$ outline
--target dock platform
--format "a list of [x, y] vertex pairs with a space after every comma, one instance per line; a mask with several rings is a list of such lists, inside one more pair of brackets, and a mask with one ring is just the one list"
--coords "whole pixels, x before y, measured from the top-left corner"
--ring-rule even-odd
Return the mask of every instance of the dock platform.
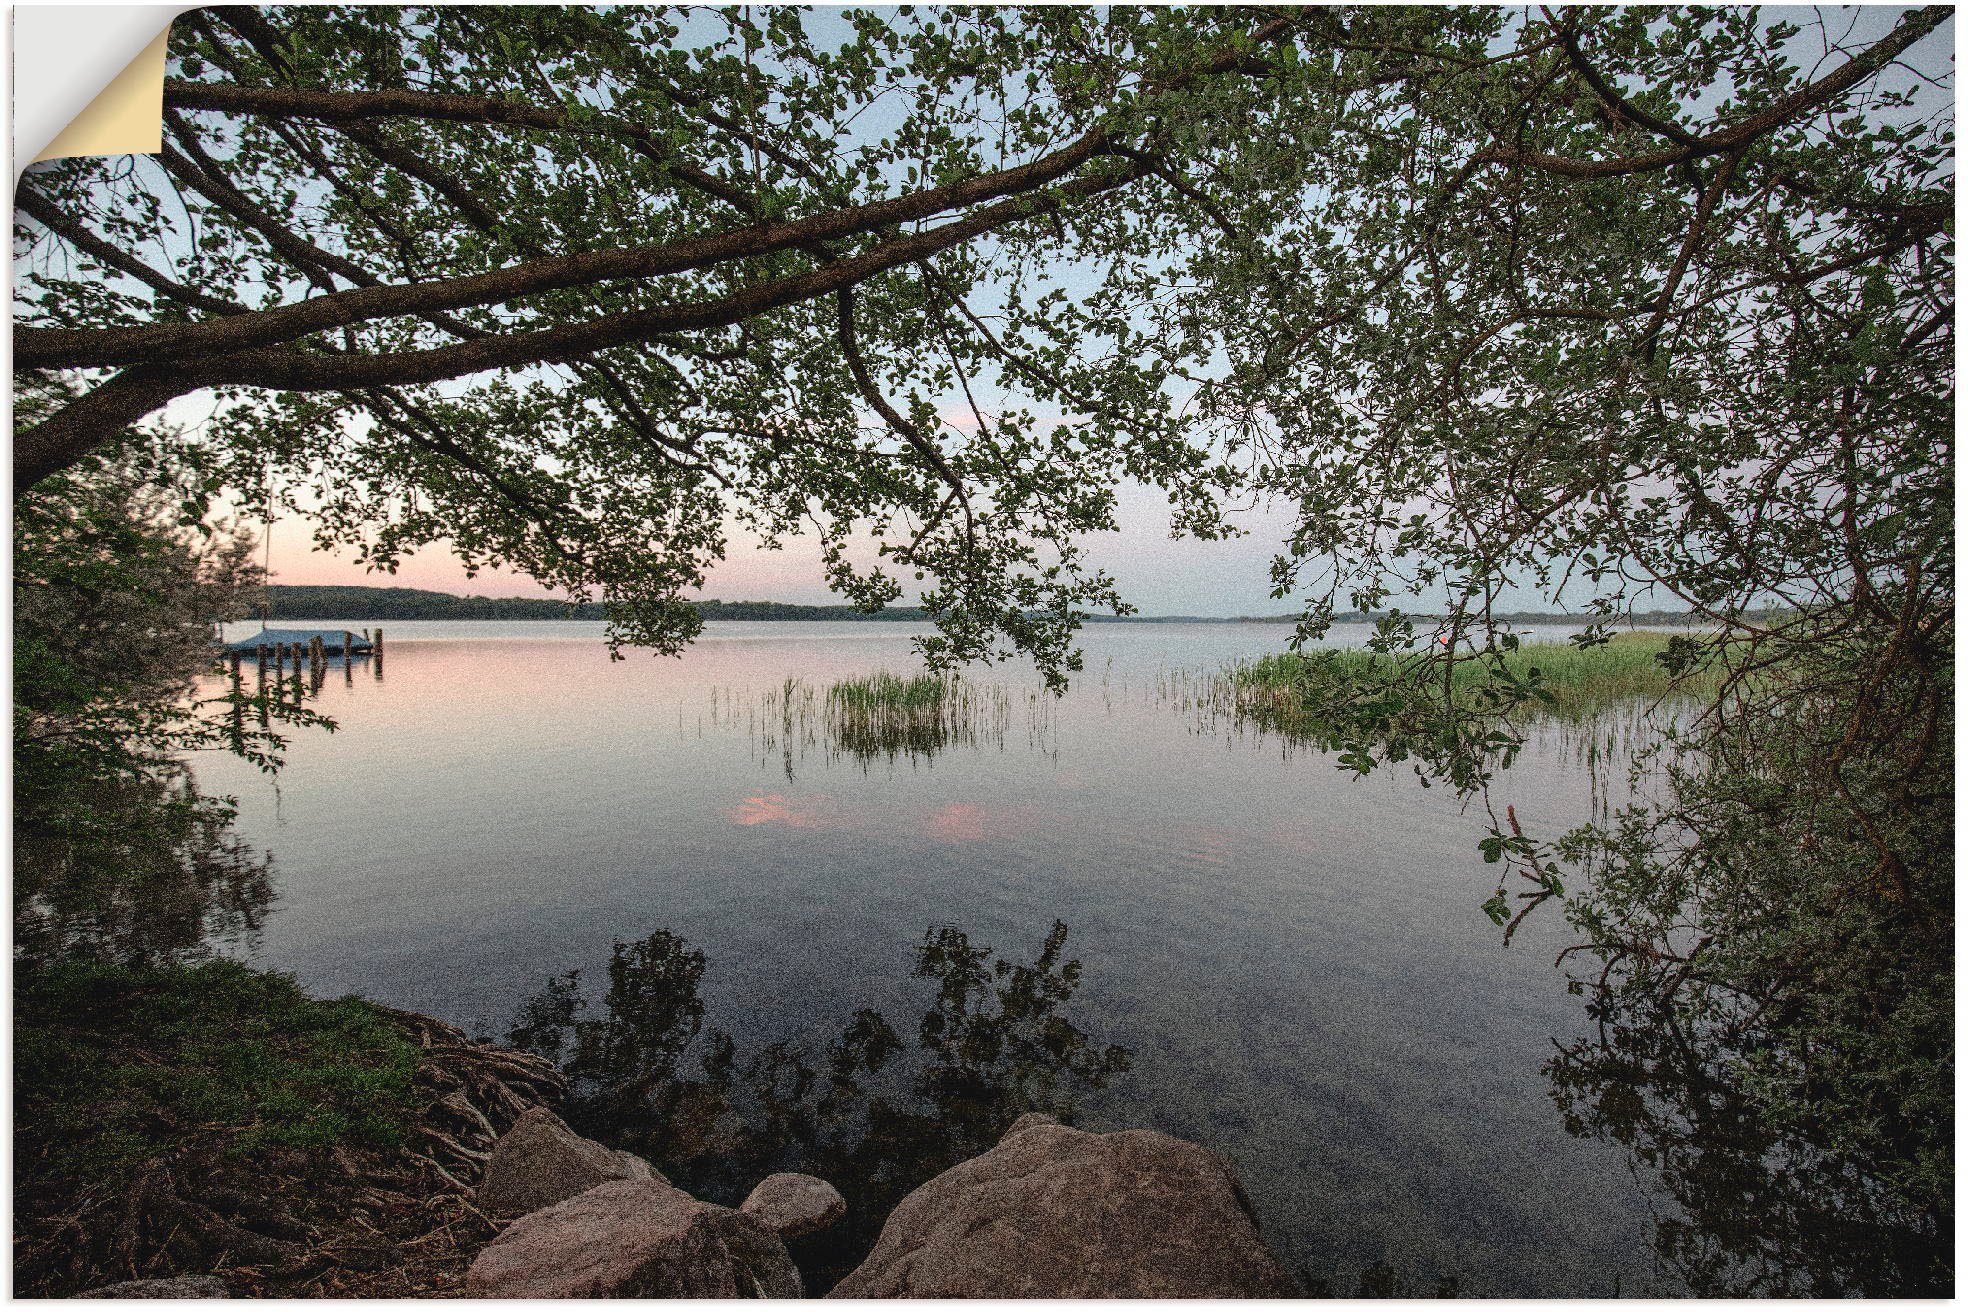
[[251, 656], [261, 647], [271, 649], [289, 647], [301, 650], [309, 650], [316, 639], [320, 641], [323, 654], [338, 657], [344, 655], [358, 656], [372, 654], [375, 644], [360, 633], [341, 629], [318, 629], [270, 628], [236, 640], [220, 644], [222, 651]]

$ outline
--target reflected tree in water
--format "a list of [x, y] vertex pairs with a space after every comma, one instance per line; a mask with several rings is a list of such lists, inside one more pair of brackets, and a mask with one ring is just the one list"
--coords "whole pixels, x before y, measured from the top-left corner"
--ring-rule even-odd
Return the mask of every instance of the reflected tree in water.
[[652, 1159], [680, 1186], [716, 1201], [734, 1204], [766, 1173], [797, 1169], [829, 1179], [849, 1201], [848, 1221], [793, 1248], [811, 1284], [827, 1287], [864, 1254], [889, 1211], [907, 1192], [944, 1169], [991, 1146], [1018, 1116], [1037, 1109], [1070, 1119], [1079, 1093], [1101, 1088], [1130, 1066], [1126, 1049], [1099, 1043], [1064, 1013], [1080, 986], [1081, 964], [1064, 956], [1069, 927], [1057, 922], [1030, 964], [1005, 960], [952, 925], [931, 927], [917, 949], [913, 976], [934, 989], [909, 1038], [875, 1009], [859, 1009], [825, 1042], [780, 1041], [743, 1056], [728, 1031], [707, 1027], [699, 991], [706, 958], [667, 929], [613, 948], [601, 1008], [592, 1016], [576, 970], [552, 980], [520, 1010], [508, 1041], [561, 1062], [573, 1088], [567, 1116], [581, 1131]]
[[238, 841], [231, 831], [232, 808], [199, 793], [189, 775], [156, 773], [78, 782], [54, 824], [18, 825], [15, 841], [14, 928], [16, 961], [35, 964], [76, 956], [133, 964], [155, 964], [200, 953], [210, 942], [258, 932], [271, 901], [271, 859]]
[[1621, 1145], [1639, 1174], [1655, 1179], [1678, 1213], [1657, 1218], [1652, 1239], [1662, 1263], [1697, 1295], [1713, 1297], [1946, 1296], [1952, 1289], [1952, 1219], [1936, 1207], [1921, 1207], [1895, 1196], [1863, 1162], [1801, 1135], [1780, 1133], [1735, 1075], [1739, 1058], [1724, 1047], [1692, 1037], [1667, 1008], [1627, 1005], [1608, 993], [1593, 1001], [1599, 1035], [1564, 1046], [1545, 1068], [1568, 1133]]

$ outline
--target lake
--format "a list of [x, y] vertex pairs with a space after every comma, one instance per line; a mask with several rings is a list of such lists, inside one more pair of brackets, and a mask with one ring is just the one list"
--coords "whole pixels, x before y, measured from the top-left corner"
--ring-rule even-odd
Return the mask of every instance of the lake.
[[[926, 987], [913, 973], [926, 932], [949, 926], [1010, 962], [1032, 963], [1058, 921], [1080, 972], [1059, 1013], [1093, 1045], [1125, 1048], [1127, 1069], [1076, 1095], [1078, 1122], [1094, 1129], [1149, 1127], [1203, 1143], [1233, 1161], [1280, 1260], [1314, 1291], [1596, 1296], [1686, 1292], [1654, 1244], [1660, 1190], [1617, 1143], [1568, 1132], [1544, 1065], [1591, 1024], [1553, 959], [1572, 938], [1555, 905], [1533, 916], [1509, 946], [1478, 907], [1493, 889], [1477, 850], [1485, 819], [1398, 765], [1355, 779], [1317, 753], [1210, 719], [1182, 699], [1183, 674], [1284, 648], [1286, 625], [1094, 625], [1085, 632], [1086, 669], [1056, 702], [1025, 666], [970, 671], [985, 706], [971, 730], [889, 755], [788, 711], [788, 679], [820, 692], [845, 675], [916, 669], [910, 624], [717, 623], [680, 658], [609, 659], [598, 624], [399, 623], [388, 625], [384, 666], [334, 667], [314, 701], [340, 728], [296, 733], [277, 782], [226, 756], [200, 758], [202, 786], [240, 798], [240, 835], [276, 858], [276, 905], [260, 931], [230, 949], [328, 996], [350, 991], [497, 1035], [549, 978], [577, 968], [590, 994], [604, 981], [612, 946], [666, 930], [703, 955], [701, 1014], [746, 1053], [783, 1041], [822, 1045], [861, 1009], [874, 1009], [912, 1043]], [[1531, 829], [1551, 834], [1588, 816], [1595, 786], [1572, 735], [1556, 727], [1535, 738], [1498, 793]]]

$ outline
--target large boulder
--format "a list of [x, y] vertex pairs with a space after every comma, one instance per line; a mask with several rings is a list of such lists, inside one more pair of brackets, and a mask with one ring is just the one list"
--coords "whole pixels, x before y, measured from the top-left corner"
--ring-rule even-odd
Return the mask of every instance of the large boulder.
[[133, 1280], [100, 1287], [81, 1293], [78, 1297], [89, 1299], [168, 1299], [232, 1298], [230, 1288], [218, 1277], [207, 1275], [179, 1275], [168, 1277]]
[[909, 1194], [891, 1214], [868, 1258], [827, 1295], [836, 1298], [1042, 1297], [1047, 1298], [1282, 1297], [1295, 1291], [1262, 1241], [1245, 1196], [1226, 1161], [1198, 1145], [1146, 1130], [1097, 1135], [1061, 1125], [1048, 1116], [1028, 1115], [1016, 1123], [992, 1150], [952, 1167]]
[[800, 1237], [833, 1225], [844, 1217], [847, 1209], [844, 1198], [830, 1183], [813, 1176], [794, 1173], [776, 1173], [765, 1178], [742, 1203], [740, 1210], [757, 1218], [784, 1239]]
[[643, 1159], [583, 1138], [543, 1106], [525, 1111], [493, 1147], [475, 1196], [476, 1207], [491, 1216], [517, 1217], [568, 1200], [600, 1184], [615, 1180], [661, 1180], [661, 1176]]
[[735, 1210], [702, 1202], [662, 1181], [651, 1179], [612, 1181], [517, 1220], [478, 1254], [466, 1276], [466, 1293], [479, 1297], [525, 1299], [576, 1298], [797, 1298], [803, 1293], [799, 1275], [778, 1235], [758, 1219]]

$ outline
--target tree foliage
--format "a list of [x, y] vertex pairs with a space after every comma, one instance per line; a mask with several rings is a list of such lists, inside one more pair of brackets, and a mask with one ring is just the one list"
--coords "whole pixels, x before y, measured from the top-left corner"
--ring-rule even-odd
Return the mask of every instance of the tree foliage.
[[270, 895], [267, 862], [231, 835], [232, 805], [199, 792], [186, 760], [200, 750], [234, 751], [271, 769], [286, 725], [321, 723], [314, 713], [263, 692], [200, 697], [196, 677], [210, 665], [213, 624], [245, 614], [261, 580], [250, 536], [162, 497], [146, 479], [139, 457], [92, 459], [39, 485], [14, 505], [13, 773], [16, 949], [30, 959], [76, 953], [149, 964], [201, 946], [208, 934], [256, 928]]

